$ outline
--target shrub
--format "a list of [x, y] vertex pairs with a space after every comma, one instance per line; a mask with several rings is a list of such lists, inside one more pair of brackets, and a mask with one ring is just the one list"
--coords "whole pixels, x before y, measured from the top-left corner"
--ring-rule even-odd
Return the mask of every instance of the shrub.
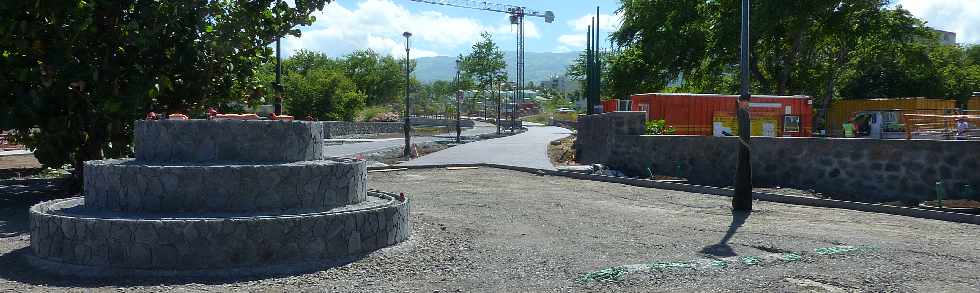
[[672, 134], [677, 130], [670, 126], [666, 125], [666, 120], [653, 120], [651, 121], [647, 121], [645, 125], [645, 134], [650, 135], [667, 135]]

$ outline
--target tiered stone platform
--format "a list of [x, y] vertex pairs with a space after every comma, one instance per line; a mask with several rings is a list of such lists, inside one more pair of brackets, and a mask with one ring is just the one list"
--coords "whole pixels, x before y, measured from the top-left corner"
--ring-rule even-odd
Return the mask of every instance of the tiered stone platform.
[[322, 156], [322, 125], [314, 122], [185, 120], [181, 121], [137, 121], [136, 126], [136, 159], [90, 161], [85, 164], [84, 197], [45, 202], [31, 207], [31, 261], [47, 268], [68, 267], [78, 270], [194, 272], [228, 269], [250, 269], [335, 260], [368, 252], [398, 243], [409, 238], [408, 203], [394, 195], [367, 190], [365, 161], [327, 159]]

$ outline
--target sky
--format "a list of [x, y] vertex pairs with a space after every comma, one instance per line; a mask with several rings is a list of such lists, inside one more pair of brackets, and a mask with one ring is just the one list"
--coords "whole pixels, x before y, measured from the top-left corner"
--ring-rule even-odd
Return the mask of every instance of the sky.
[[[516, 26], [510, 24], [507, 14], [503, 13], [414, 2], [409, 0], [340, 0], [327, 5], [325, 9], [314, 14], [317, 19], [313, 25], [299, 28], [304, 32], [300, 38], [284, 38], [283, 49], [287, 56], [300, 49], [316, 50], [337, 57], [359, 49], [371, 49], [382, 54], [404, 57], [405, 40], [401, 33], [411, 31], [411, 57], [453, 56], [469, 52], [470, 46], [480, 39], [480, 33], [485, 31], [493, 34], [495, 42], [505, 51], [514, 51]], [[530, 17], [525, 18], [525, 50], [529, 52], [561, 52], [580, 51], [585, 47], [587, 27], [598, 5], [600, 9], [600, 32], [603, 37], [617, 28], [620, 21], [615, 13], [619, 0], [479, 0], [525, 7], [529, 10], [553, 11], [556, 17], [554, 23], [545, 23], [544, 18]], [[895, 0], [893, 5], [900, 5], [935, 28], [957, 33], [957, 41], [961, 43], [980, 43], [980, 0]]]

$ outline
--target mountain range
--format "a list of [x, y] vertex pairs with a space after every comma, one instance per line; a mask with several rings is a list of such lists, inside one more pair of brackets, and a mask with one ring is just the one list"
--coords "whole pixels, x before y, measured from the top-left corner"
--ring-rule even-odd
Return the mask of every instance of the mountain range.
[[[544, 80], [548, 80], [555, 75], [564, 75], [568, 66], [574, 63], [580, 52], [552, 53], [525, 52], [525, 80], [531, 82], [538, 83]], [[452, 80], [455, 74], [455, 57], [443, 56], [437, 56], [435, 57], [424, 57], [416, 59], [416, 67], [414, 72], [415, 78], [424, 83], [427, 83], [438, 80]], [[512, 51], [505, 51], [504, 55], [507, 66], [508, 76], [512, 81], [515, 74], [515, 64], [516, 54]]]

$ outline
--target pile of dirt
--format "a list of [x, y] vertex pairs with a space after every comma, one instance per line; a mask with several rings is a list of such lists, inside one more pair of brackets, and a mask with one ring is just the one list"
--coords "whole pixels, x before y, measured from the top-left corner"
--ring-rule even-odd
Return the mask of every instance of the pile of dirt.
[[552, 142], [548, 148], [548, 154], [552, 164], [556, 166], [571, 165], [577, 165], [574, 146], [575, 136], [574, 135]]

